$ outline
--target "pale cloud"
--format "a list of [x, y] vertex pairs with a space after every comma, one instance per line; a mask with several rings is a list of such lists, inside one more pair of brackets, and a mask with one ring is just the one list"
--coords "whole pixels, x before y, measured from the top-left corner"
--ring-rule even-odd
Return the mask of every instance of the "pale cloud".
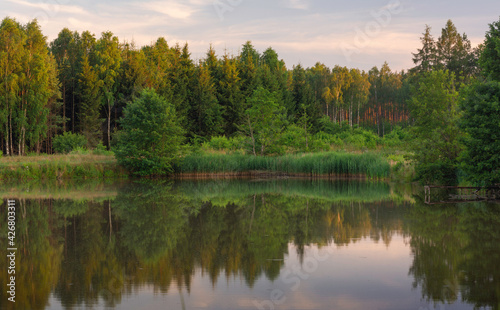
[[309, 8], [309, 1], [305, 0], [286, 0], [285, 2], [285, 6], [289, 8], [296, 9], [305, 10]]
[[182, 4], [174, 1], [157, 1], [153, 2], [146, 2], [136, 3], [137, 7], [161, 14], [166, 15], [172, 18], [179, 19], [186, 19], [192, 16], [192, 14], [196, 11], [194, 7], [189, 5]]
[[478, 0], [474, 8], [458, 2], [451, 10], [444, 10], [444, 4], [435, 3], [436, 9], [429, 12], [430, 0], [416, 3], [408, 0], [400, 0], [404, 8], [402, 12], [394, 15], [388, 24], [383, 26], [380, 32], [374, 35], [347, 61], [341, 46], [348, 44], [353, 45], [357, 29], [363, 29], [376, 20], [372, 13], [393, 7], [391, 0], [378, 2], [363, 0], [339, 3], [328, 0], [282, 0], [278, 1], [256, 0], [218, 0], [231, 7], [220, 20], [214, 7], [214, 0], [127, 0], [112, 0], [105, 2], [94, 0], [8, 0], [0, 2], [0, 10], [24, 24], [37, 17], [44, 33], [50, 41], [55, 39], [63, 27], [81, 32], [87, 29], [99, 36], [102, 31], [111, 31], [122, 41], [134, 41], [138, 47], [156, 42], [158, 37], [165, 37], [170, 45], [188, 43], [194, 59], [203, 58], [211, 43], [219, 55], [240, 53], [242, 44], [250, 40], [260, 52], [272, 46], [290, 68], [300, 62], [307, 67], [319, 61], [329, 66], [340, 65], [367, 70], [388, 60], [391, 68], [399, 70], [412, 67], [411, 55], [420, 45], [420, 38], [426, 24], [432, 25], [434, 37], [438, 37], [447, 19], [452, 19], [461, 33], [467, 33], [474, 46], [482, 42], [489, 23], [499, 20], [495, 12], [500, 11], [500, 2], [491, 0]]
[[58, 2], [52, 3], [45, 3], [41, 2], [33, 3], [28, 1], [20, 0], [5, 0], [12, 3], [20, 7], [27, 7], [40, 10], [49, 13], [58, 13], [79, 14], [83, 14], [88, 12], [81, 7], [73, 5], [65, 5], [57, 3]]

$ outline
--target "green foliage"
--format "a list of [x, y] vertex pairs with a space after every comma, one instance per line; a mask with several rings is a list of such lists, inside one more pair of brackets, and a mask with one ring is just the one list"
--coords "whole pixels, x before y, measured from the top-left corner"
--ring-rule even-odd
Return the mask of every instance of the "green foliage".
[[299, 155], [289, 155], [274, 157], [258, 157], [250, 155], [246, 155], [234, 154], [230, 155], [208, 154], [192, 154], [185, 157], [182, 160], [175, 168], [175, 173], [239, 173], [257, 171], [279, 172], [293, 174], [301, 174], [313, 176], [326, 175], [337, 175], [348, 176], [365, 175], [372, 178], [383, 178], [389, 175], [390, 168], [389, 163], [380, 156], [370, 153], [357, 154], [328, 152], [330, 153], [318, 153]]
[[326, 151], [330, 150], [332, 146], [336, 147], [340, 147], [344, 146], [344, 142], [338, 136], [325, 133], [321, 131], [313, 135], [311, 143], [311, 150], [314, 151]]
[[102, 155], [113, 156], [114, 154], [114, 152], [112, 151], [108, 151], [106, 147], [101, 143], [96, 146], [92, 153], [95, 155]]
[[399, 126], [395, 126], [392, 131], [384, 136], [381, 140], [381, 144], [386, 147], [395, 147], [404, 148], [405, 144], [409, 142], [410, 138], [410, 136], [407, 130], [403, 129]]
[[460, 131], [457, 125], [458, 119], [457, 99], [458, 95], [454, 86], [454, 75], [444, 71], [440, 70], [423, 75], [418, 88], [414, 91], [410, 105], [411, 113], [415, 120], [415, 123], [411, 130], [414, 137], [411, 147], [413, 154], [410, 158], [416, 162], [415, 170], [417, 174], [417, 178], [425, 183], [436, 183], [448, 185], [453, 185], [457, 183], [457, 158], [461, 150], [461, 146], [459, 142]]
[[251, 140], [253, 154], [257, 155], [257, 149], [260, 145], [260, 155], [281, 153], [277, 143], [284, 128], [285, 122], [285, 109], [279, 105], [276, 98], [277, 94], [269, 91], [259, 86], [254, 92], [252, 96], [247, 101], [248, 107], [245, 113], [246, 120], [243, 128], [245, 133]]
[[489, 30], [486, 34], [486, 38], [484, 42], [484, 46], [481, 53], [479, 61], [481, 67], [485, 76], [491, 79], [496, 81], [500, 81], [500, 20], [489, 25]]
[[25, 155], [31, 151], [39, 151], [41, 142], [46, 138], [49, 130], [49, 115], [58, 105], [52, 103], [60, 97], [58, 86], [56, 63], [53, 56], [48, 52], [46, 37], [42, 35], [41, 27], [35, 19], [23, 26], [13, 19], [7, 17], [0, 23], [0, 129], [5, 145], [6, 155], [13, 155], [15, 151], [20, 155]]
[[231, 145], [229, 141], [225, 136], [220, 136], [222, 137], [212, 137], [209, 143], [209, 147], [215, 150], [226, 150], [231, 148]]
[[460, 106], [463, 112], [460, 121], [460, 126], [464, 131], [465, 135], [463, 141], [466, 148], [461, 157], [462, 163], [462, 168], [465, 172], [468, 180], [478, 185], [484, 185], [488, 186], [500, 183], [500, 82], [490, 82], [474, 84], [467, 89], [465, 98], [461, 101]]
[[295, 152], [299, 151], [303, 152], [308, 151], [306, 148], [306, 136], [304, 128], [298, 126], [294, 124], [291, 124], [284, 130], [279, 140], [279, 144], [284, 146], [290, 151]]
[[54, 137], [53, 142], [54, 151], [57, 153], [68, 153], [79, 148], [83, 149], [87, 146], [87, 141], [85, 137], [80, 134], [75, 134], [70, 132], [66, 132], [61, 135]]
[[116, 140], [115, 155], [119, 163], [133, 174], [142, 176], [167, 175], [173, 172], [172, 165], [177, 159], [183, 139], [183, 129], [179, 126], [174, 107], [164, 99], [157, 95], [154, 90], [149, 89], [141, 91], [139, 98], [136, 99], [125, 108], [123, 120], [121, 120], [122, 130], [116, 136]]

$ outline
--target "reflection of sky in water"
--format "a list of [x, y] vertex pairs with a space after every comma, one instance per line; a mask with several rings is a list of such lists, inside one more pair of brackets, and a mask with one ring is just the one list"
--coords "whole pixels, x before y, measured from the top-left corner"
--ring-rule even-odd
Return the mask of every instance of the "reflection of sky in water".
[[[260, 309], [288, 309], [435, 309], [471, 309], [470, 305], [457, 303], [450, 305], [433, 305], [421, 300], [420, 288], [412, 289], [413, 277], [407, 274], [413, 259], [410, 253], [410, 247], [403, 236], [395, 234], [389, 246], [366, 238], [345, 246], [338, 247], [334, 245], [319, 249], [315, 246], [306, 247], [303, 261], [310, 266], [301, 268], [300, 281], [293, 267], [300, 264], [295, 245], [290, 244], [279, 277], [272, 282], [261, 274], [252, 289], [248, 287], [243, 277], [220, 277], [214, 287], [209, 277], [198, 268], [193, 277], [190, 294], [183, 288], [181, 295], [173, 282], [167, 295], [154, 291], [153, 286], [144, 286], [130, 295], [122, 297], [122, 301], [113, 309], [182, 309], [182, 298], [186, 309]], [[49, 302], [52, 309], [63, 309], [59, 301], [52, 296]], [[103, 304], [93, 306], [93, 309], [106, 309]], [[270, 301], [273, 294], [277, 294], [276, 303]]]

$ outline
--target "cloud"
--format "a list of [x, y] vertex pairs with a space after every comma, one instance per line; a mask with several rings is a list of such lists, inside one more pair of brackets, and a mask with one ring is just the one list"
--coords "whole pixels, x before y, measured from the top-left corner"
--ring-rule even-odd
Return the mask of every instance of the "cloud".
[[66, 5], [60, 4], [56, 2], [52, 4], [50, 3], [33, 3], [28, 1], [20, 0], [5, 0], [12, 3], [18, 6], [25, 7], [33, 8], [34, 9], [38, 9], [47, 13], [57, 14], [57, 13], [80, 14], [88, 13], [87, 11], [81, 7], [73, 5]]
[[394, 0], [385, 0], [381, 3], [364, 0], [357, 4], [350, 2], [339, 3], [328, 0], [282, 0], [278, 1], [256, 0], [217, 0], [230, 6], [232, 10], [226, 12], [223, 20], [218, 19], [213, 0], [111, 0], [105, 3], [94, 0], [1, 0], [0, 10], [24, 23], [34, 18], [38, 18], [44, 33], [51, 40], [55, 39], [62, 28], [66, 27], [80, 32], [88, 29], [97, 35], [110, 29], [122, 42], [134, 40], [138, 47], [149, 44], [164, 36], [171, 44], [188, 42], [193, 57], [203, 57], [212, 42], [219, 55], [227, 51], [230, 55], [239, 53], [242, 45], [249, 39], [261, 53], [269, 46], [274, 47], [289, 68], [301, 61], [303, 66], [312, 66], [318, 61], [331, 66], [336, 64], [368, 70], [375, 65], [381, 65], [386, 59], [394, 70], [412, 67], [411, 55], [420, 45], [420, 38], [426, 23], [433, 27], [433, 33], [436, 39], [447, 19], [451, 18], [461, 33], [466, 32], [474, 45], [482, 41], [490, 23], [499, 19], [494, 13], [500, 11], [500, 1], [477, 0], [477, 5], [473, 7], [459, 3], [450, 11], [444, 9], [445, 5], [437, 4], [439, 9], [428, 11], [429, 0], [419, 3], [401, 0], [404, 10], [396, 15], [354, 55], [351, 62], [347, 61], [341, 49], [341, 43], [354, 45], [357, 29], [364, 30], [367, 25], [376, 21], [371, 12], [391, 8]]
[[[193, 5], [188, 5], [182, 4], [178, 2], [172, 1], [156, 1], [154, 2], [144, 2], [136, 3], [137, 7], [165, 15], [166, 15], [172, 18], [179, 19], [187, 19], [192, 16], [192, 15], [196, 10]], [[200, 1], [195, 2], [200, 4]]]
[[306, 0], [286, 0], [285, 2], [285, 6], [289, 8], [301, 10], [307, 10], [309, 7], [309, 2]]

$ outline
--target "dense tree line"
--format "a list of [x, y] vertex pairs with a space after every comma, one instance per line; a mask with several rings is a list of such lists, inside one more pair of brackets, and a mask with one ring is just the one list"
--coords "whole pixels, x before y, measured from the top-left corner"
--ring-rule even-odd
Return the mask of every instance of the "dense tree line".
[[[310, 147], [312, 134], [330, 146], [337, 138], [321, 134], [333, 135], [349, 128], [361, 127], [383, 138], [396, 127], [409, 127], [414, 138], [412, 159], [425, 165], [416, 166], [421, 179], [435, 175], [436, 168], [446, 168], [442, 175], [456, 175], [460, 155], [466, 145], [470, 147], [477, 137], [471, 136], [473, 119], [476, 114], [495, 115], [497, 110], [486, 113], [475, 111], [460, 103], [473, 100], [475, 92], [467, 89], [474, 86], [486, 103], [497, 87], [481, 88], [478, 83], [498, 81], [498, 57], [499, 23], [492, 24], [483, 45], [473, 48], [466, 34], [460, 34], [450, 19], [435, 40], [428, 25], [421, 38], [422, 48], [413, 53], [414, 69], [398, 72], [391, 70], [387, 62], [366, 72], [358, 69], [339, 66], [329, 67], [319, 62], [309, 69], [299, 64], [288, 68], [271, 47], [263, 52], [258, 52], [250, 42], [246, 42], [237, 55], [218, 55], [211, 46], [203, 59], [193, 60], [188, 45], [171, 45], [163, 38], [140, 48], [133, 43], [122, 42], [110, 32], [103, 32], [99, 38], [88, 31], [80, 33], [64, 28], [53, 42], [48, 43], [36, 20], [23, 25], [8, 17], [2, 21], [0, 31], [0, 140], [4, 155], [22, 155], [35, 152], [54, 153], [53, 138], [67, 132], [78, 133], [85, 137], [87, 147], [92, 149], [103, 143], [109, 148], [114, 136], [122, 127], [121, 120], [128, 105], [150, 89], [164, 100], [174, 114], [170, 116], [181, 127], [185, 141], [196, 144], [221, 136], [246, 138], [248, 152], [262, 155], [284, 152], [273, 147], [285, 140], [305, 144], [297, 150], [315, 150]], [[465, 111], [469, 121], [459, 119], [460, 111]], [[497, 163], [493, 162], [487, 166], [495, 171]], [[472, 152], [463, 155], [473, 161]]]
[[450, 20], [437, 42], [433, 41], [428, 27], [423, 39], [424, 47], [415, 56], [417, 67], [411, 72], [393, 72], [386, 62], [379, 68], [375, 67], [368, 72], [357, 69], [338, 66], [331, 68], [319, 62], [310, 69], [299, 65], [288, 68], [271, 47], [260, 54], [249, 41], [243, 45], [239, 54], [218, 56], [211, 46], [204, 59], [196, 61], [191, 58], [188, 45], [169, 45], [165, 39], [159, 38], [155, 43], [139, 48], [132, 43], [122, 43], [110, 32], [103, 32], [99, 38], [87, 31], [80, 33], [64, 28], [53, 42], [47, 42], [36, 20], [23, 26], [12, 18], [4, 18], [0, 29], [1, 69], [1, 126], [2, 152], [8, 155], [44, 152], [53, 153], [52, 137], [67, 131], [84, 134], [91, 149], [102, 141], [108, 146], [113, 132], [119, 127], [123, 109], [142, 89], [151, 88], [174, 105], [180, 123], [191, 141], [221, 135], [231, 136], [239, 132], [247, 123], [254, 93], [261, 88], [273, 95], [273, 101], [283, 114], [285, 123], [301, 125], [307, 120], [313, 133], [321, 130], [321, 118], [334, 122], [374, 129], [381, 137], [398, 124], [405, 126], [410, 123], [408, 107], [408, 86], [416, 72], [427, 71], [433, 68], [447, 68], [466, 79], [475, 74], [475, 55], [466, 36], [459, 35]]

